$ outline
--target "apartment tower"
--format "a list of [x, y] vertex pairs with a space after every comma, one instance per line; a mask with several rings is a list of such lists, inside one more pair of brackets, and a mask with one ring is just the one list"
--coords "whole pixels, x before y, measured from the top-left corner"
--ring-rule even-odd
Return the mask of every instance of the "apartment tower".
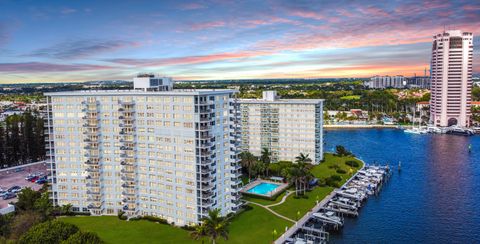
[[129, 216], [145, 215], [161, 217], [176, 225], [185, 225], [197, 223], [212, 209], [220, 209], [223, 215], [237, 211], [240, 206], [241, 169], [238, 158], [238, 151], [240, 135], [238, 105], [234, 99], [235, 90], [172, 90], [172, 80], [149, 75], [139, 75], [134, 81], [136, 90], [124, 91], [81, 91], [48, 93], [47, 148], [53, 180], [51, 195], [54, 205], [73, 204], [74, 211], [89, 212], [93, 215], [115, 215], [121, 210]]
[[473, 46], [473, 34], [469, 32], [463, 32], [459, 30], [449, 30], [434, 36], [433, 39], [431, 65], [431, 89], [430, 112], [430, 122], [437, 126], [445, 127], [446, 126], [458, 125], [463, 127], [470, 126], [471, 106], [472, 72]]
[[239, 99], [241, 115], [242, 151], [248, 151], [257, 156], [261, 155], [262, 148], [267, 148], [271, 153], [271, 157], [273, 162], [284, 160], [293, 161], [300, 153], [307, 154], [314, 164], [318, 164], [323, 158], [323, 99], [279, 99], [275, 91], [263, 91], [263, 99]]

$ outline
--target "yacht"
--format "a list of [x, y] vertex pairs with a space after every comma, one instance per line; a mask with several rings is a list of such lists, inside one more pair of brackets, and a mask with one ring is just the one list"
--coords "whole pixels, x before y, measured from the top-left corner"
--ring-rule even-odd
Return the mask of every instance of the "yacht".
[[410, 129], [405, 129], [404, 131], [405, 133], [418, 134], [425, 134], [428, 132], [424, 130], [419, 127], [413, 127]]
[[328, 211], [324, 213], [321, 212], [313, 213], [313, 216], [319, 219], [324, 222], [335, 225], [343, 226], [343, 219], [337, 216], [336, 216], [335, 212], [331, 211]]
[[464, 128], [457, 126], [452, 126], [447, 128], [446, 134], [458, 135], [467, 136], [471, 136], [475, 134], [473, 130], [465, 128]]

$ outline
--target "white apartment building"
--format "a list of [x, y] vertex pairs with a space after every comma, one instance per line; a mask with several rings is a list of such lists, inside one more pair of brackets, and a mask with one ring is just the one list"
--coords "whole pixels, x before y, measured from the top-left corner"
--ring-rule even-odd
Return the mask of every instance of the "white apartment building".
[[279, 99], [274, 91], [263, 91], [263, 99], [239, 99], [241, 113], [242, 143], [242, 150], [251, 152], [253, 154], [259, 156], [264, 147], [270, 150], [273, 162], [284, 160], [293, 161], [301, 153], [308, 154], [313, 163], [318, 164], [323, 158], [323, 99]]
[[162, 217], [178, 226], [197, 223], [212, 209], [220, 209], [223, 215], [237, 211], [240, 206], [241, 168], [238, 158], [240, 137], [238, 105], [233, 98], [235, 90], [172, 90], [171, 86], [163, 91], [154, 91], [150, 88], [142, 90], [114, 91], [81, 91], [48, 93], [47, 148], [50, 158], [53, 181], [51, 195], [54, 205], [72, 204], [75, 211], [89, 212], [94, 215], [115, 215], [121, 210], [130, 216], [145, 215]]
[[433, 36], [431, 67], [431, 89], [430, 112], [430, 122], [437, 126], [449, 126], [453, 125], [466, 126], [470, 126], [471, 106], [472, 72], [473, 46], [473, 34], [469, 32], [463, 32], [459, 30], [450, 30]]
[[370, 81], [366, 85], [370, 88], [376, 89], [395, 88], [401, 88], [405, 87], [406, 83], [405, 77], [403, 76], [375, 76], [370, 78]]

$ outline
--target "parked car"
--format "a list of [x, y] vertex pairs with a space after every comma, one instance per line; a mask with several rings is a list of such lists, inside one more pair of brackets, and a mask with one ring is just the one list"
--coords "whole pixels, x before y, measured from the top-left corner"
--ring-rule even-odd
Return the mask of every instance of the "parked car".
[[9, 188], [8, 191], [9, 192], [13, 192], [14, 193], [21, 190], [21, 187], [19, 186], [13, 186]]
[[22, 188], [19, 186], [15, 186], [11, 188], [11, 191], [9, 188], [9, 192], [14, 193], [18, 193], [22, 191]]
[[12, 199], [10, 198], [15, 198], [16, 196], [16, 194], [15, 193], [7, 192], [8, 193], [3, 196], [3, 200]]
[[15, 172], [19, 172], [24, 171], [24, 168], [17, 168], [13, 171]]
[[45, 178], [41, 178], [37, 180], [36, 183], [39, 184], [44, 184], [48, 182], [49, 181]]
[[31, 179], [32, 179], [37, 176], [34, 176], [36, 175], [31, 174], [27, 175], [28, 176], [24, 179], [27, 181], [31, 181]]
[[0, 192], [0, 198], [4, 198], [2, 197], [9, 193], [8, 191], [7, 191], [4, 191]]
[[29, 181], [34, 182], [39, 179], [39, 176], [36, 176], [34, 177]]

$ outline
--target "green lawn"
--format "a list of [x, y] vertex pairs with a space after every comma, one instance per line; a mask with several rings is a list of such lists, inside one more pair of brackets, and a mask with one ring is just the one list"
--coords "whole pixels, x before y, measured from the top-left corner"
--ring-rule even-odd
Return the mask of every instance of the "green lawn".
[[[190, 238], [188, 231], [168, 225], [160, 224], [142, 220], [138, 221], [124, 221], [120, 220], [115, 216], [82, 216], [80, 217], [62, 217], [60, 220], [77, 225], [81, 230], [96, 232], [106, 243], [201, 243]], [[243, 212], [234, 218], [229, 228], [229, 241], [220, 240], [219, 243], [270, 243], [272, 239], [272, 232], [275, 228], [278, 234], [276, 237], [284, 232], [286, 226], [290, 227], [292, 223], [275, 216], [266, 210], [258, 206], [252, 205], [251, 208]]]
[[[102, 216], [100, 217], [86, 216], [80, 217], [62, 217], [61, 220], [67, 222], [77, 225], [81, 230], [96, 232], [102, 239], [108, 243], [201, 243], [201, 241], [193, 241], [190, 237], [188, 231], [168, 225], [160, 224], [142, 220], [140, 221], [121, 221], [115, 216]], [[271, 243], [272, 239], [272, 232], [275, 228], [278, 234], [274, 237], [276, 238], [284, 232], [286, 226], [290, 227], [292, 223], [276, 216], [264, 209], [251, 203], [249, 208], [232, 219], [232, 223], [229, 227], [229, 241], [220, 240], [219, 243]], [[280, 214], [295, 220], [298, 218], [297, 213], [300, 210], [300, 217], [302, 216], [314, 206], [317, 200], [321, 200], [333, 190], [333, 187], [316, 187], [305, 196], [297, 199], [294, 194], [290, 195], [283, 204], [270, 208]], [[350, 176], [350, 167], [344, 164], [349, 160], [358, 160], [351, 157], [347, 158], [337, 157], [331, 154], [325, 154], [325, 161], [311, 169], [314, 176], [320, 178], [325, 178], [337, 173], [335, 169], [329, 167], [336, 165], [342, 169], [346, 170], [347, 174], [340, 174], [342, 177], [342, 185]], [[265, 205], [269, 205], [280, 201], [286, 193], [282, 193], [276, 199], [272, 200], [261, 199], [245, 196], [244, 199]], [[355, 172], [357, 168], [351, 171]]]
[[124, 221], [120, 220], [115, 216], [102, 216], [98, 217], [94, 216], [81, 216], [77, 217], [68, 217], [60, 218], [60, 220], [77, 225], [82, 230], [96, 232], [102, 240], [108, 243], [195, 243], [190, 237], [188, 232], [182, 229], [163, 224], [158, 224], [151, 222], [142, 220], [138, 221]]
[[283, 192], [277, 196], [276, 197], [276, 198], [271, 200], [257, 197], [253, 196], [244, 195], [242, 198], [245, 200], [257, 203], [264, 205], [269, 205], [280, 202], [285, 195], [286, 193], [285, 191]]
[[348, 95], [350, 96], [346, 96], [340, 97], [340, 99], [345, 100], [359, 100], [361, 98], [360, 95]]

